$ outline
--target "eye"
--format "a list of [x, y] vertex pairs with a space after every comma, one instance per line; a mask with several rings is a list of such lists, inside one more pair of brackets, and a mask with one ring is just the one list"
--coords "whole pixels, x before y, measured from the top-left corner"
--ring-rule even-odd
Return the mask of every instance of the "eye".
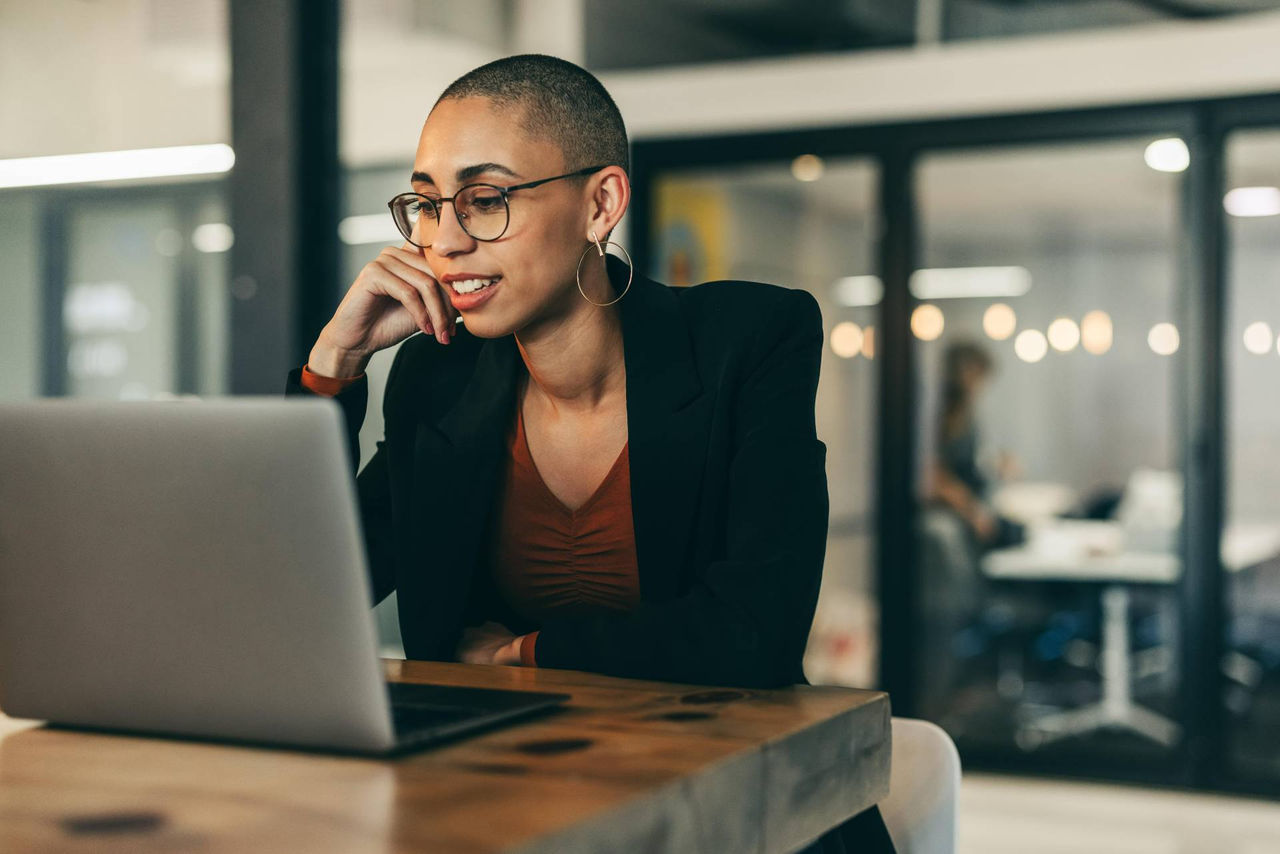
[[437, 206], [433, 201], [422, 199], [415, 199], [409, 203], [409, 211], [412, 216], [422, 216], [434, 219], [436, 216]]
[[478, 213], [493, 213], [501, 210], [504, 204], [501, 194], [492, 192], [483, 192], [475, 194], [472, 199], [469, 206]]

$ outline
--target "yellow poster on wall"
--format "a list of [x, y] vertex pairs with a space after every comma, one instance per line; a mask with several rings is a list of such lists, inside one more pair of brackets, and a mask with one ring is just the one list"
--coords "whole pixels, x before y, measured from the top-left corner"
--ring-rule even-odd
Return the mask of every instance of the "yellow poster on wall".
[[666, 178], [657, 182], [655, 235], [656, 243], [654, 278], [672, 286], [686, 286], [708, 281], [727, 278], [726, 247], [726, 205], [723, 190], [713, 182], [693, 179]]

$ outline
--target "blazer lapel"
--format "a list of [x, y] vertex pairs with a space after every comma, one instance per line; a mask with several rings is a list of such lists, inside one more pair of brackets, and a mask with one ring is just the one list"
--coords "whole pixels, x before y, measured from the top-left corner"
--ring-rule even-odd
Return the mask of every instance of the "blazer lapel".
[[[681, 590], [705, 467], [711, 407], [698, 378], [689, 331], [679, 308], [677, 295], [665, 286], [636, 274], [629, 292], [618, 302], [623, 330], [632, 510], [642, 598], [659, 601], [675, 597]], [[433, 544], [445, 550], [431, 557], [457, 567], [477, 567], [481, 545], [497, 503], [506, 432], [515, 417], [517, 380], [522, 369], [514, 335], [483, 342], [472, 374], [456, 404], [434, 423], [420, 423], [415, 450], [416, 499], [433, 520], [431, 528], [448, 532], [447, 543]], [[459, 588], [439, 598], [442, 603], [465, 601], [470, 581], [459, 571], [446, 583]], [[626, 283], [629, 268], [618, 258], [608, 255], [608, 272], [619, 293]]]
[[[626, 372], [631, 495], [641, 593], [644, 600], [661, 601], [679, 596], [691, 555], [690, 536], [695, 522], [707, 458], [712, 400], [704, 393], [696, 367], [690, 333], [679, 307], [677, 294], [667, 287], [637, 274], [630, 291], [620, 302]], [[619, 290], [626, 284], [627, 266], [614, 256], [608, 256], [611, 279]]]

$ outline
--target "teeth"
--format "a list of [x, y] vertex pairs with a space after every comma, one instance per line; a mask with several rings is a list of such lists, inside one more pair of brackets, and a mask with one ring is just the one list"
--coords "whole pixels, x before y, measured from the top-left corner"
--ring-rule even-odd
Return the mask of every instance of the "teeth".
[[501, 277], [496, 277], [491, 279], [481, 279], [461, 280], [453, 282], [452, 286], [457, 293], [469, 293], [477, 291], [496, 282]]

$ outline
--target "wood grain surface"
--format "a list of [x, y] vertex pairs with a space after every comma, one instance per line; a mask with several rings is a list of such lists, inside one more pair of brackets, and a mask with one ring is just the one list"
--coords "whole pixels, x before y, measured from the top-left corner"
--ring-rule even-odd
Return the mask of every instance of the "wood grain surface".
[[387, 677], [399, 681], [564, 692], [574, 697], [563, 710], [392, 760], [359, 759], [156, 738], [86, 733], [32, 726], [0, 716], [0, 851], [6, 852], [356, 852], [556, 852], [788, 852], [885, 797], [889, 770], [889, 703], [884, 693], [810, 685], [770, 691], [726, 689], [620, 679], [573, 671], [428, 662], [387, 661]]

